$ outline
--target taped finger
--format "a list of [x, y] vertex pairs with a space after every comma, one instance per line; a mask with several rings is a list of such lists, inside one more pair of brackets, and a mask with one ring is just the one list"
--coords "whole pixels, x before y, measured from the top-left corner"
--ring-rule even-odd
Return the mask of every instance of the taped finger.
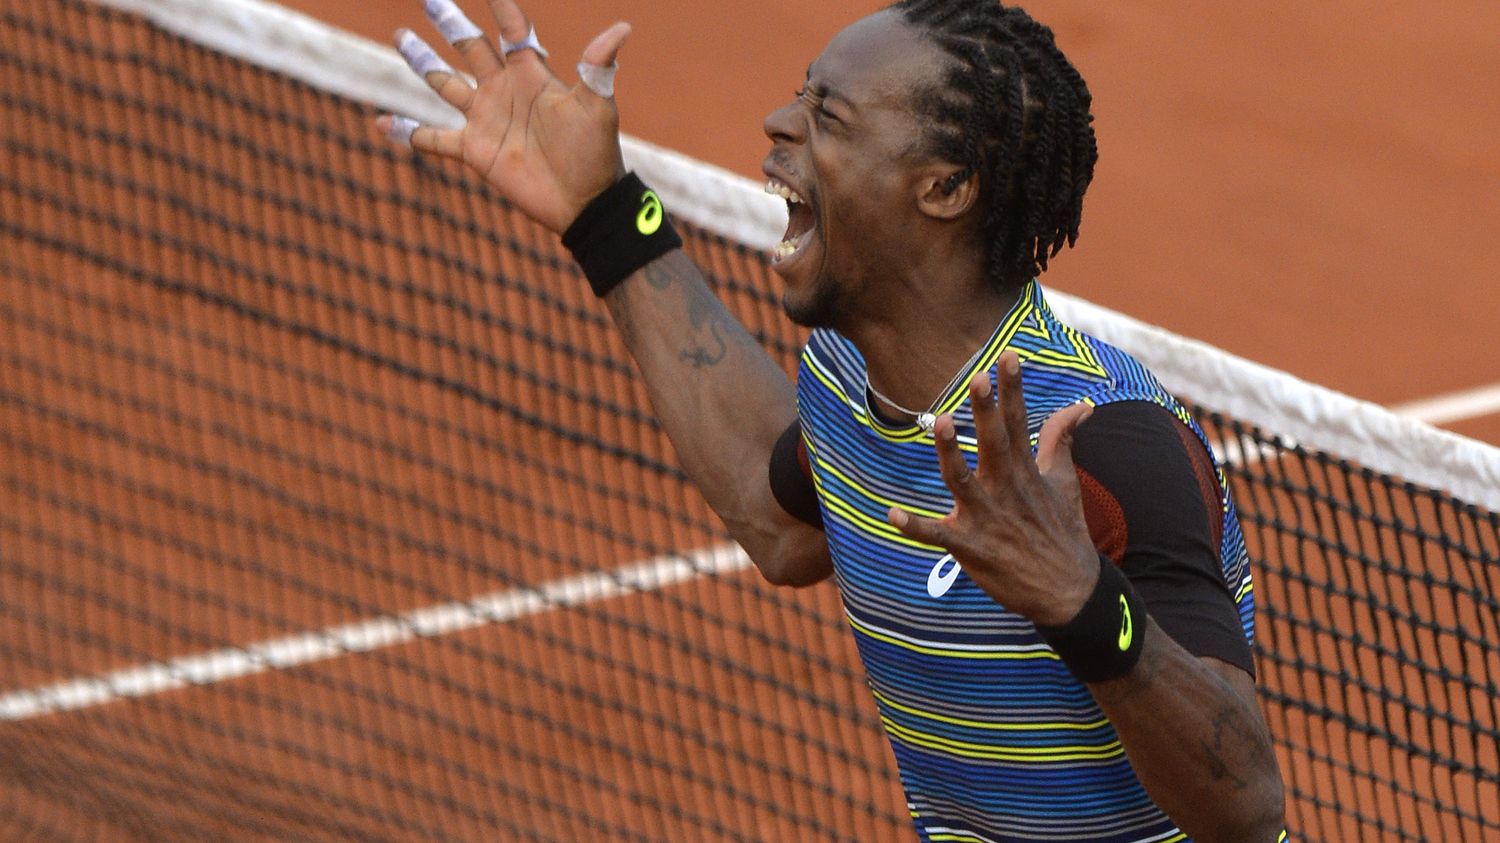
[[455, 130], [438, 128], [423, 125], [410, 117], [386, 114], [378, 118], [377, 125], [384, 133], [387, 139], [393, 143], [423, 152], [435, 153], [446, 157], [458, 159], [462, 157], [462, 132]]
[[527, 36], [519, 41], [513, 43], [506, 40], [502, 34], [500, 38], [501, 52], [503, 57], [508, 57], [514, 53], [523, 50], [533, 50], [542, 58], [547, 58], [549, 54], [547, 50], [540, 45], [534, 24], [529, 27]]
[[390, 117], [386, 131], [386, 136], [389, 141], [408, 148], [412, 146], [412, 135], [420, 126], [417, 120], [404, 116], [396, 115]]
[[618, 68], [618, 62], [614, 62], [607, 67], [603, 67], [585, 62], [578, 62], [577, 69], [580, 80], [584, 86], [599, 97], [607, 99], [614, 96], [614, 81]]
[[450, 45], [458, 42], [481, 37], [483, 33], [452, 0], [425, 0], [424, 11], [429, 20]]
[[427, 75], [435, 72], [456, 75], [454, 69], [433, 50], [424, 40], [408, 29], [402, 29], [399, 34], [397, 45], [399, 51], [413, 71], [426, 79]]

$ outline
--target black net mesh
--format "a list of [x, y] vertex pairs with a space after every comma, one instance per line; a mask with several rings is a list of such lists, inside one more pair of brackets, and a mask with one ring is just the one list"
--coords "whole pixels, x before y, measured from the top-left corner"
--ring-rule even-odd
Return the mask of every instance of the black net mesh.
[[1227, 467], [1256, 569], [1257, 653], [1263, 702], [1277, 744], [1288, 789], [1289, 819], [1301, 838], [1313, 840], [1479, 840], [1500, 837], [1500, 590], [1500, 517], [1450, 497], [1372, 472], [1333, 455], [1302, 448], [1267, 432], [1199, 408], [1205, 427], [1235, 459]]
[[[0, 839], [897, 840], [910, 835], [898, 784], [831, 585], [794, 592], [765, 588], [679, 471], [619, 340], [553, 236], [525, 222], [458, 170], [394, 153], [372, 133], [369, 110], [78, 0], [0, 0], [0, 656]], [[1261, 690], [1289, 788], [1289, 823], [1302, 839], [1480, 839], [1500, 834], [1496, 516], [1201, 411], [1211, 435], [1223, 441], [1256, 563]], [[801, 338], [780, 315], [762, 255], [685, 225], [689, 248], [732, 309], [790, 370]]]

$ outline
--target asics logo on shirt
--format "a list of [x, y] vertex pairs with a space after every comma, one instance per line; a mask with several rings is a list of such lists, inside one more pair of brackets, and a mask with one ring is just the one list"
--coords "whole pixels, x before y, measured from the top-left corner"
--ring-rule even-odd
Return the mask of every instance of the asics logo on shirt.
[[[947, 593], [962, 569], [951, 553], [939, 558], [930, 571], [927, 582], [927, 588], [930, 595], [935, 598], [941, 597]], [[951, 562], [951, 567], [944, 569]]]

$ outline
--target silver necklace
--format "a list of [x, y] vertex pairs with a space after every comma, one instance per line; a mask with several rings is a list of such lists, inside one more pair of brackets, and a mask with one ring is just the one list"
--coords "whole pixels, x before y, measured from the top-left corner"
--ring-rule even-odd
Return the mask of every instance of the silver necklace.
[[915, 417], [915, 424], [926, 433], [932, 433], [935, 427], [936, 417], [935, 410], [952, 391], [965, 374], [979, 358], [985, 349], [991, 344], [987, 341], [976, 350], [941, 391], [926, 411], [918, 411], [907, 408], [891, 399], [874, 387], [869, 378], [868, 367], [865, 372], [866, 380], [865, 406], [867, 413], [874, 414], [869, 404], [869, 396], [872, 394], [891, 407], [907, 415]]

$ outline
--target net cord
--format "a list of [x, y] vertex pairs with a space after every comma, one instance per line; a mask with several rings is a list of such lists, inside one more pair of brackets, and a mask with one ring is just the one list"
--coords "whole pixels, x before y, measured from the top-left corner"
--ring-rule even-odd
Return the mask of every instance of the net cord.
[[[1368, 468], [1447, 493], [1491, 511], [1500, 511], [1500, 449], [1442, 430], [1173, 333], [1057, 290], [1049, 290], [1049, 300], [1062, 319], [1137, 356], [1172, 390], [1280, 436], [1287, 443], [1340, 455]], [[99, 4], [139, 14], [169, 32], [335, 94], [432, 125], [456, 126], [462, 118], [410, 71], [396, 50], [263, 0], [93, 0]], [[625, 163], [656, 189], [673, 213], [707, 231], [764, 251], [779, 241], [787, 220], [783, 201], [764, 192], [758, 183], [639, 139], [622, 136]]]

